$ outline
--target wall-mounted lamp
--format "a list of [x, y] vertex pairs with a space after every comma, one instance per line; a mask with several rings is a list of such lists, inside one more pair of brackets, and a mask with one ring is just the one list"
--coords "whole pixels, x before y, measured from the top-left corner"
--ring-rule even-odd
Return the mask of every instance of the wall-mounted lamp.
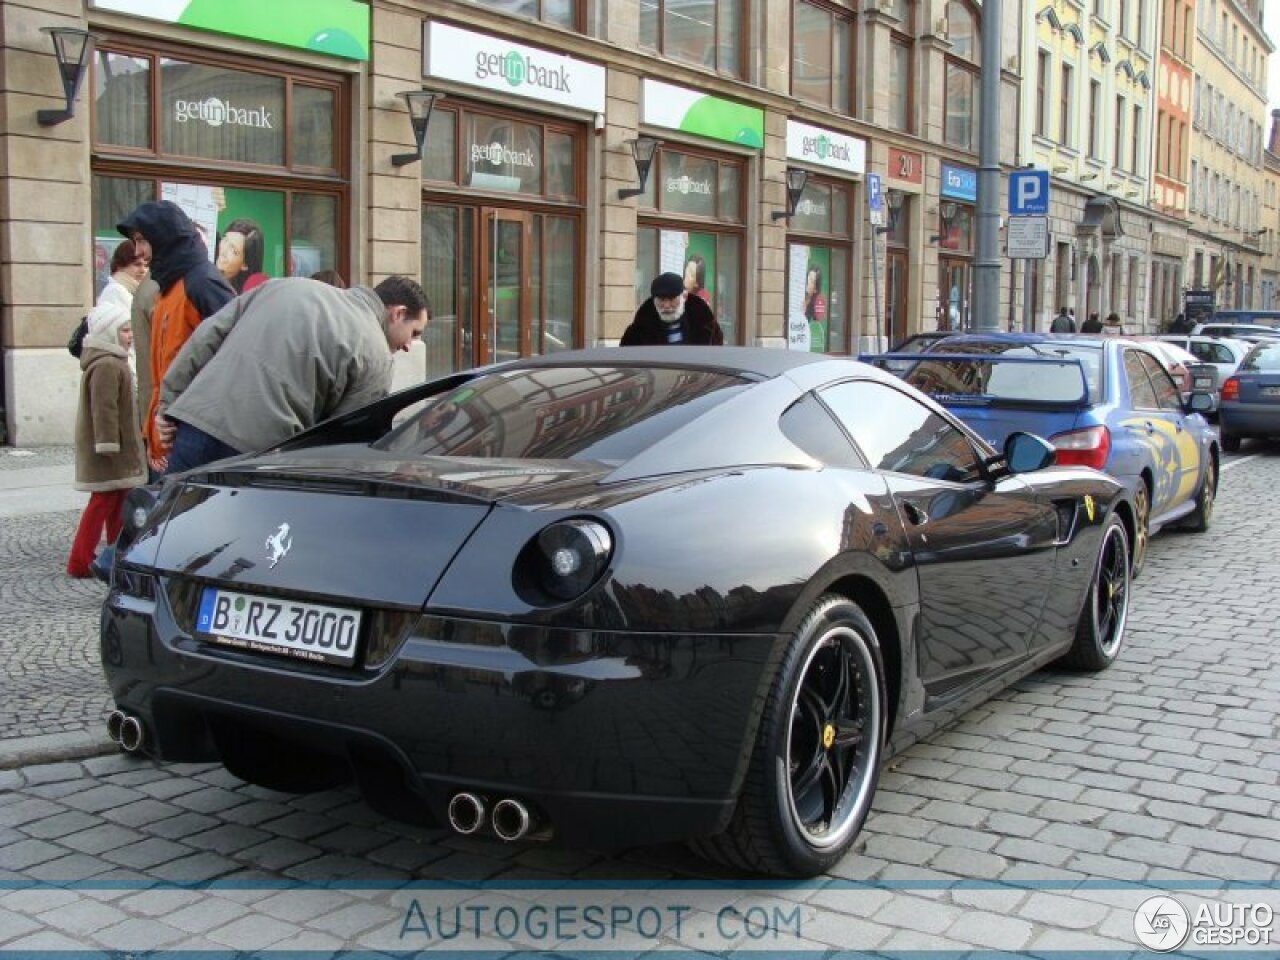
[[1096, 172], [1086, 172], [1088, 173], [1081, 174], [1079, 178], [1082, 181], [1088, 181], [1092, 180], [1097, 179], [1098, 175]]
[[958, 205], [952, 201], [944, 201], [940, 203], [938, 212], [942, 226], [942, 233], [931, 236], [929, 242], [936, 243], [942, 240], [949, 232], [955, 220], [958, 210]]
[[654, 137], [641, 135], [630, 141], [632, 153], [639, 185], [638, 188], [627, 188], [618, 190], [618, 199], [625, 199], [642, 195], [645, 191], [648, 177], [656, 151], [661, 142]]
[[53, 126], [74, 117], [74, 102], [85, 72], [92, 43], [91, 35], [84, 29], [68, 27], [43, 27], [41, 32], [51, 35], [66, 102], [65, 109], [42, 109], [37, 112], [37, 122], [43, 126]]
[[1069, 165], [1061, 164], [1063, 165], [1055, 165], [1052, 169], [1053, 174], [1062, 174], [1067, 173], [1070, 169]]
[[1127, 191], [1126, 197], [1131, 198], [1135, 198], [1139, 196], [1140, 191], [1137, 189], [1131, 189]]
[[792, 167], [788, 167], [786, 171], [786, 186], [787, 200], [786, 209], [781, 211], [773, 211], [772, 216], [773, 220], [786, 219], [794, 215], [807, 184], [808, 174], [806, 170]]
[[905, 204], [906, 196], [905, 192], [896, 188], [891, 188], [886, 193], [887, 219], [887, 225], [875, 228], [877, 233], [888, 234], [895, 230], [902, 210]]
[[1035, 20], [1045, 20], [1054, 32], [1059, 32], [1063, 29], [1063, 25], [1052, 5], [1048, 5], [1041, 9], [1036, 15]]
[[443, 98], [443, 94], [422, 89], [404, 92], [400, 94], [405, 100], [408, 107], [416, 148], [413, 152], [395, 154], [390, 158], [392, 165], [397, 167], [421, 160], [428, 126], [434, 103], [439, 99]]

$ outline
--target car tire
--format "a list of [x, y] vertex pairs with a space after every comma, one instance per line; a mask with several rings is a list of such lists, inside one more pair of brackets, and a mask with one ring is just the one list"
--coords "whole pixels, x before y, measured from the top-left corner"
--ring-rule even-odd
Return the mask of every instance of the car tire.
[[1223, 432], [1220, 436], [1220, 441], [1222, 449], [1228, 453], [1234, 453], [1238, 452], [1241, 446], [1242, 438], [1238, 435]]
[[858, 605], [843, 597], [828, 594], [820, 598], [803, 619], [787, 649], [767, 697], [749, 769], [728, 829], [723, 834], [693, 842], [693, 849], [702, 856], [745, 870], [788, 877], [813, 876], [826, 870], [845, 855], [858, 835], [873, 800], [884, 745], [887, 713], [881, 652], [874, 627]]
[[1183, 528], [1192, 532], [1206, 532], [1209, 528], [1215, 503], [1218, 475], [1218, 467], [1216, 462], [1211, 456], [1206, 465], [1205, 473], [1196, 497], [1195, 508], [1182, 524]]
[[1107, 668], [1116, 659], [1123, 644], [1129, 604], [1132, 573], [1129, 552], [1129, 538], [1122, 520], [1113, 513], [1104, 528], [1088, 591], [1078, 622], [1072, 646], [1062, 659], [1063, 665], [1071, 669], [1097, 671]]
[[1145, 563], [1150, 537], [1150, 492], [1145, 480], [1140, 477], [1133, 497], [1134, 517], [1134, 533], [1131, 551], [1132, 574], [1135, 578], [1141, 571]]

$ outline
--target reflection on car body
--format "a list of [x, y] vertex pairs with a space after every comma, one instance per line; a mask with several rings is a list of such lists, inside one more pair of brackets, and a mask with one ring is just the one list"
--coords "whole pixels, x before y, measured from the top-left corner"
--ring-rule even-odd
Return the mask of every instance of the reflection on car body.
[[[692, 839], [703, 853], [744, 869], [800, 876], [824, 871], [849, 850], [869, 809], [883, 758], [1004, 685], [1053, 660], [1090, 671], [1107, 667], [1122, 650], [1138, 515], [1126, 488], [1092, 469], [1049, 467], [1053, 448], [1028, 433], [1010, 435], [1000, 453], [940, 407], [894, 377], [846, 359], [773, 350], [665, 347], [573, 352], [466, 372], [408, 389], [260, 453], [212, 464], [132, 494], [101, 622], [103, 663], [117, 708], [109, 727], [126, 747], [166, 761], [219, 760], [235, 775], [280, 790], [318, 789], [354, 778], [371, 804], [391, 815], [446, 824], [458, 833], [608, 846]], [[244, 617], [230, 637], [198, 613], [225, 595], [314, 616], [290, 648]], [[263, 540], [287, 521], [292, 545], [273, 567]], [[354, 651], [339, 646], [327, 614], [357, 625]]]

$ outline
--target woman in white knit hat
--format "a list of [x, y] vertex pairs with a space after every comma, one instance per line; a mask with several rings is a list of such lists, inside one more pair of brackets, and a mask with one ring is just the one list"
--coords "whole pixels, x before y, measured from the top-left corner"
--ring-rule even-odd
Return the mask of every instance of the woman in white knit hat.
[[90, 499], [81, 517], [67, 564], [67, 573], [74, 578], [87, 577], [104, 530], [110, 543], [120, 534], [122, 504], [129, 490], [146, 482], [145, 460], [134, 407], [134, 387], [128, 359], [133, 340], [128, 307], [108, 301], [95, 306], [88, 315], [89, 330], [80, 359], [82, 373], [75, 436], [75, 488], [90, 492]]

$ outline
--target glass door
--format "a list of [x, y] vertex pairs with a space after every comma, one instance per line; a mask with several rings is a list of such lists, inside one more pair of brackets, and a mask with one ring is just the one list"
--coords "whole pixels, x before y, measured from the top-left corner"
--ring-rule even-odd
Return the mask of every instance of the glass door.
[[940, 262], [939, 309], [940, 314], [938, 328], [944, 330], [969, 330], [969, 261], [943, 258]]
[[521, 211], [489, 208], [481, 210], [481, 308], [476, 362], [482, 364], [528, 356], [532, 288], [530, 215]]

